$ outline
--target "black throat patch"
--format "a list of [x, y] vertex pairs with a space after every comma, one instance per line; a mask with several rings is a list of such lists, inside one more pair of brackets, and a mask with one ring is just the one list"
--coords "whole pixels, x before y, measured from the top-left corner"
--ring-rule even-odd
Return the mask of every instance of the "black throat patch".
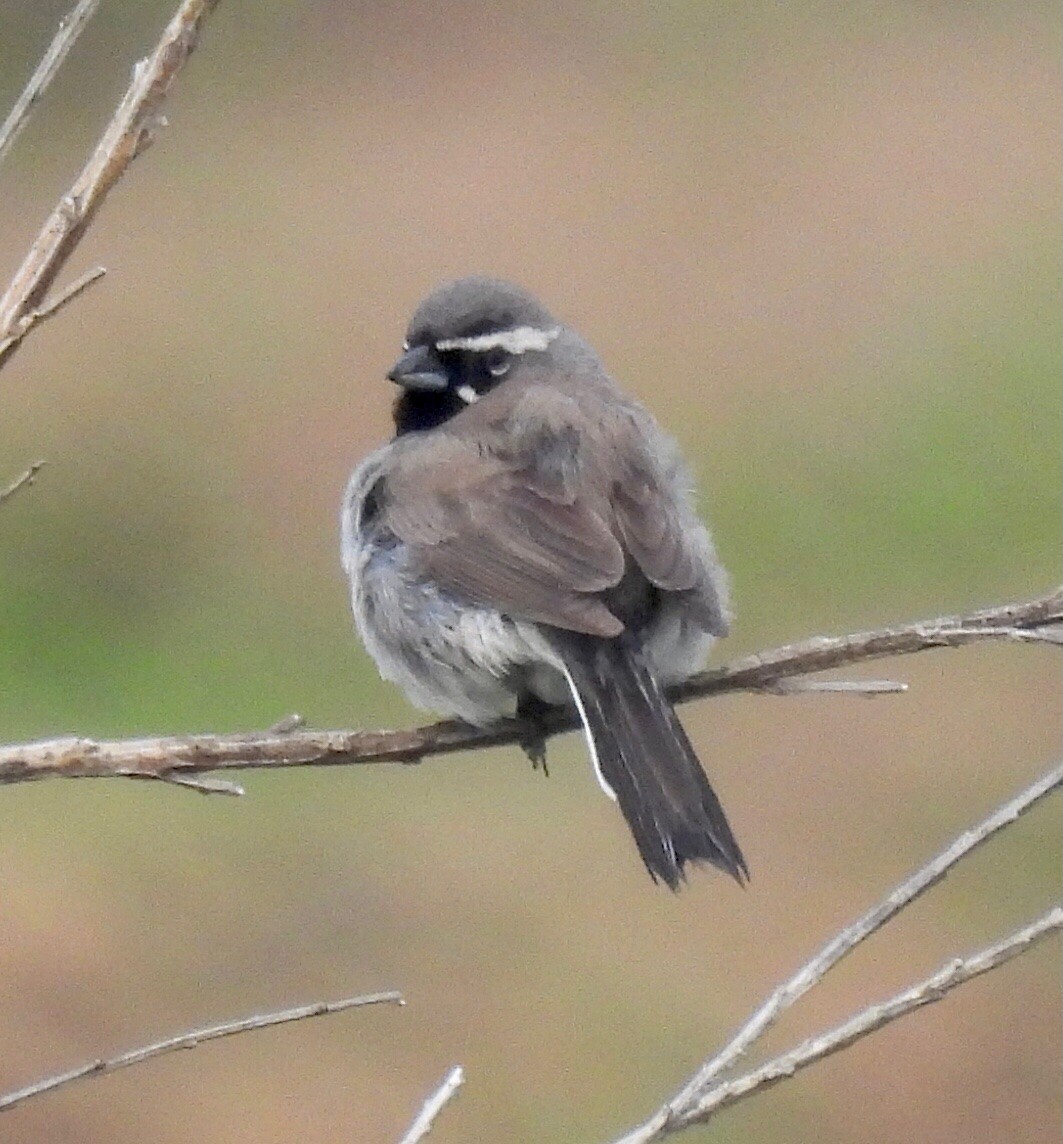
[[407, 390], [394, 402], [393, 411], [396, 438], [411, 432], [428, 430], [442, 424], [465, 408], [465, 403], [453, 390], [426, 392]]

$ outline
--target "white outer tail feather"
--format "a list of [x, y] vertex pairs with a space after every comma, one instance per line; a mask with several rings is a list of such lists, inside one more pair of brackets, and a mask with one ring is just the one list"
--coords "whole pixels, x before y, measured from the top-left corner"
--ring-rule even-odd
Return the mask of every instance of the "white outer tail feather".
[[600, 764], [596, 744], [593, 737], [582, 699], [567, 666], [562, 661], [558, 660], [558, 664], [563, 672], [567, 681], [580, 717], [582, 727], [597, 780], [604, 793], [613, 801], [617, 801], [616, 793], [605, 779]]

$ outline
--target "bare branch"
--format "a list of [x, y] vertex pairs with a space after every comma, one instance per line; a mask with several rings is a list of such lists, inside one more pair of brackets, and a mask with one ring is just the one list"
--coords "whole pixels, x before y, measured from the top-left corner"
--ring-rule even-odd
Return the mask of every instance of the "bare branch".
[[133, 161], [149, 145], [162, 121], [160, 108], [174, 80], [194, 49], [204, 22], [219, 0], [183, 0], [161, 37], [152, 55], [135, 65], [131, 83], [89, 161], [47, 221], [0, 302], [0, 367], [15, 352], [28, 329], [21, 324], [43, 306], [47, 293], [88, 228], [107, 195]]
[[72, 47], [94, 14], [100, 0], [80, 0], [75, 8], [62, 19], [53, 40], [0, 128], [0, 164], [11, 148]]
[[[576, 728], [573, 714], [559, 709], [534, 726], [523, 720], [507, 719], [482, 729], [449, 720], [410, 730], [365, 731], [289, 729], [290, 722], [263, 733], [194, 735], [110, 741], [69, 738], [0, 747], [0, 784], [51, 778], [131, 777], [170, 780], [174, 776], [243, 769], [382, 763], [416, 763], [430, 756], [517, 743], [533, 733], [547, 737]], [[734, 691], [771, 692], [790, 679], [861, 661], [996, 638], [1011, 638], [1015, 632], [1058, 630], [1063, 621], [1062, 590], [1025, 604], [1011, 604], [961, 617], [951, 617], [835, 638], [820, 637], [741, 659], [697, 676], [669, 692], [677, 702]]]
[[[666, 1131], [671, 1132], [708, 1121], [719, 1111], [791, 1077], [808, 1066], [850, 1046], [857, 1041], [915, 1010], [943, 999], [950, 991], [1030, 950], [1043, 939], [1063, 929], [1063, 908], [1056, 907], [1037, 920], [996, 943], [966, 958], [955, 958], [926, 979], [886, 1001], [869, 1007], [830, 1031], [809, 1039], [796, 1048], [735, 1079], [716, 1084], [679, 1118], [674, 1120]], [[655, 1137], [627, 1136], [622, 1143], [658, 1139], [666, 1133], [662, 1132]]]
[[849, 953], [940, 880], [968, 854], [1063, 785], [1063, 763], [996, 810], [976, 826], [959, 836], [943, 851], [852, 924], [841, 931], [771, 995], [723, 1049], [705, 1062], [681, 1090], [645, 1123], [615, 1144], [648, 1144], [691, 1122], [689, 1117], [715, 1092], [717, 1079], [728, 1070], [778, 1021], [782, 1014], [814, 986]]
[[682, 699], [724, 691], [764, 689], [785, 678], [816, 673], [855, 663], [938, 648], [957, 647], [985, 639], [1015, 639], [1017, 633], [1063, 625], [1063, 587], [1034, 601], [986, 609], [959, 617], [947, 617], [833, 638], [816, 638], [738, 660], [722, 668], [700, 674], [675, 689], [674, 697]]
[[201, 1028], [106, 1059], [99, 1059], [64, 1073], [52, 1076], [20, 1089], [0, 1096], [0, 1113], [27, 1100], [85, 1078], [108, 1074], [175, 1051], [195, 1048], [205, 1042], [268, 1027], [339, 1012], [358, 1007], [386, 1003], [405, 1005], [402, 995], [395, 990], [325, 1002], [320, 1002]]
[[456, 1095], [464, 1081], [464, 1074], [461, 1066], [455, 1066], [448, 1073], [439, 1087], [425, 1102], [422, 1108], [401, 1140], [399, 1144], [416, 1144], [426, 1138], [431, 1131], [437, 1117], [444, 1108]]
[[17, 494], [23, 489], [32, 485], [38, 473], [45, 465], [46, 461], [40, 460], [35, 462], [9, 485], [4, 489], [0, 491], [0, 505], [2, 505]]

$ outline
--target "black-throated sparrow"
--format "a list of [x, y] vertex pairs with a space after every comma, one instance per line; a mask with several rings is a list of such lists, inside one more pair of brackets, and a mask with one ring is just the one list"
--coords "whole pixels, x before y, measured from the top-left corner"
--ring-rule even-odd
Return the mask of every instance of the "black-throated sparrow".
[[700, 668], [714, 637], [728, 633], [726, 582], [708, 532], [693, 510], [690, 482], [676, 446], [644, 408], [621, 393], [589, 345], [521, 288], [501, 281], [473, 276], [443, 285], [420, 304], [410, 324], [402, 355], [387, 377], [402, 388], [394, 406], [396, 437], [361, 463], [350, 479], [342, 510], [342, 549], [358, 630], [383, 677], [398, 684], [414, 704], [481, 725], [508, 714], [575, 702], [601, 786], [618, 802], [650, 874], [676, 890], [688, 862], [708, 861], [742, 881], [748, 872], [740, 849], [663, 687], [685, 679]]

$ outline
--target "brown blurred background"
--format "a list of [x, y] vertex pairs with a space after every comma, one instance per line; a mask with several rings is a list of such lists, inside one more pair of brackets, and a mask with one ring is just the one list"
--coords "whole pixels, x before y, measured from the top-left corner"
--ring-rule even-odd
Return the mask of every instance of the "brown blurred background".
[[[1059, 26], [1054, 4], [1026, 3], [763, 3], [385, 4], [223, 3], [166, 111], [172, 125], [114, 193], [70, 269], [106, 263], [109, 277], [27, 343], [0, 380], [0, 481], [40, 455], [50, 466], [0, 517], [0, 737], [258, 729], [295, 710], [317, 727], [411, 725], [418, 717], [376, 675], [353, 638], [337, 555], [337, 504], [348, 469], [389, 432], [387, 369], [414, 303], [442, 277], [480, 270], [518, 278], [588, 336], [623, 382], [652, 406], [690, 452], [735, 590], [739, 622], [721, 654], [1033, 595], [1060, 580]], [[747, 892], [704, 872], [677, 898], [651, 884], [574, 736], [555, 745], [547, 782], [514, 749], [438, 760], [424, 766], [249, 775], [241, 802], [126, 782], [7, 787], [0, 798], [0, 1089], [196, 1024], [313, 999], [397, 986], [410, 1003], [242, 1037], [62, 1091], [4, 1116], [0, 1139], [47, 1143], [392, 1141], [451, 1063], [466, 1066], [468, 1085], [435, 1131], [441, 1141], [606, 1141], [652, 1110], [806, 955], [950, 839], [1045, 768], [1059, 748], [1058, 665], [1050, 648], [985, 646], [874, 667], [912, 685], [903, 698], [733, 697], [686, 707], [685, 719], [723, 794], [755, 875]], [[686, 1138], [719, 1142], [1056, 1141], [1060, 1125], [1061, 1007], [1058, 948], [1048, 945]], [[1058, 799], [989, 846], [848, 963], [772, 1035], [780, 1048], [1032, 918], [1059, 893]], [[96, 140], [138, 59], [171, 13], [169, 0], [107, 0], [0, 175], [4, 282]], [[12, 103], [70, 0], [7, 0], [0, 10], [0, 108]]]

